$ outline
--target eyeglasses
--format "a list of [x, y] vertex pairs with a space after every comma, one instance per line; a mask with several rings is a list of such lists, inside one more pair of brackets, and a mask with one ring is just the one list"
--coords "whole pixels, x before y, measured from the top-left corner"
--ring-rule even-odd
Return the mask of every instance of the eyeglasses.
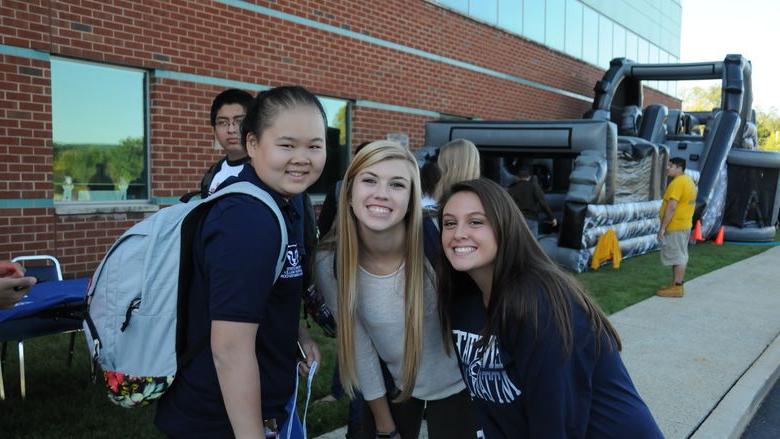
[[216, 127], [223, 130], [227, 129], [232, 126], [239, 128], [245, 116], [238, 116], [231, 120], [227, 119], [218, 119], [216, 122]]

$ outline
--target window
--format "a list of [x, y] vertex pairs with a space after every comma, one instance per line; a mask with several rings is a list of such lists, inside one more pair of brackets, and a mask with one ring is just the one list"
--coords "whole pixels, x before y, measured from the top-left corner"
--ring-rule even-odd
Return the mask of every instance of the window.
[[617, 24], [614, 24], [613, 33], [613, 58], [620, 57], [627, 57], [626, 52], [626, 30], [621, 26]]
[[468, 7], [468, 0], [439, 0], [438, 3], [456, 10], [466, 13], [468, 10], [467, 5]]
[[598, 26], [599, 22], [597, 13], [590, 8], [584, 7], [583, 12], [583, 59], [587, 62], [594, 64], [598, 64]]
[[475, 18], [483, 21], [492, 25], [497, 25], [497, 19], [498, 9], [497, 0], [471, 0], [469, 3], [469, 14]]
[[529, 38], [540, 43], [544, 43], [545, 31], [545, 0], [524, 0], [523, 27], [524, 35]]
[[572, 56], [578, 58], [582, 58], [583, 26], [582, 28], [583, 12], [583, 8], [582, 4], [575, 0], [567, 0], [566, 7], [566, 16], [565, 47], [565, 51]]
[[644, 64], [648, 63], [648, 42], [644, 39], [640, 37], [638, 40], [638, 48], [637, 63]]
[[565, 8], [565, 0], [547, 0], [546, 11], [546, 17], [545, 40], [547, 45], [557, 50], [564, 51]]
[[522, 34], [522, 0], [498, 0], [498, 25], [503, 28], [518, 35]]
[[342, 178], [350, 159], [350, 101], [322, 96], [318, 97], [324, 108], [326, 113], [328, 124], [326, 144], [327, 148], [327, 160], [320, 179], [307, 190], [310, 194], [324, 194], [334, 183]]
[[142, 70], [125, 68], [58, 58], [51, 58], [52, 123], [53, 127], [54, 161], [53, 165], [54, 201], [59, 202], [114, 202], [122, 200], [145, 200], [149, 197], [148, 180], [146, 112], [147, 100], [147, 73]]
[[612, 39], [613, 23], [606, 17], [599, 15], [598, 58], [598, 65], [603, 68], [608, 68], [610, 62], [612, 58]]
[[626, 35], [626, 57], [633, 61], [638, 62], [637, 49], [638, 42], [637, 35], [627, 30]]

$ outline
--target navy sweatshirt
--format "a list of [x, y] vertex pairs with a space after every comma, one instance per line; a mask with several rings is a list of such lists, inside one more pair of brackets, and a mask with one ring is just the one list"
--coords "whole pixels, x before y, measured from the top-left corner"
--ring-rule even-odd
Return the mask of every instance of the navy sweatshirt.
[[519, 325], [512, 333], [500, 337], [490, 336], [490, 341], [480, 349], [476, 346], [486, 322], [486, 312], [479, 290], [475, 287], [470, 291], [455, 297], [450, 309], [453, 342], [463, 378], [474, 402], [473, 407], [484, 438], [663, 438], [648, 408], [639, 396], [617, 351], [606, 337], [602, 337], [601, 350], [596, 354], [594, 333], [583, 309], [578, 305], [571, 306], [574, 330], [571, 356], [565, 356], [557, 327], [550, 317], [548, 301], [540, 294], [537, 332]]

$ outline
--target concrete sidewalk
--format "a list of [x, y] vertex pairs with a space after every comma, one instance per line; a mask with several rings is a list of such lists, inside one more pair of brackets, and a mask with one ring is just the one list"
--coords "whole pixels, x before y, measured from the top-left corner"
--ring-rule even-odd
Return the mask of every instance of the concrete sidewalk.
[[[623, 339], [623, 359], [641, 395], [648, 405], [665, 436], [669, 438], [706, 437], [737, 437], [776, 378], [780, 367], [780, 280], [780, 246], [763, 253], [687, 282], [684, 297], [679, 299], [652, 297], [609, 316]], [[319, 437], [323, 439], [344, 438], [344, 428]], [[659, 279], [659, 285], [669, 279]]]
[[780, 246], [763, 253], [687, 282], [684, 297], [679, 299], [652, 297], [610, 316], [623, 340], [623, 359], [641, 395], [647, 403], [667, 438], [684, 438], [694, 435], [704, 437], [731, 437], [742, 432], [736, 423], [748, 421], [756, 405], [771, 386], [771, 378], [776, 375], [780, 363], [772, 359], [776, 357], [780, 330]]

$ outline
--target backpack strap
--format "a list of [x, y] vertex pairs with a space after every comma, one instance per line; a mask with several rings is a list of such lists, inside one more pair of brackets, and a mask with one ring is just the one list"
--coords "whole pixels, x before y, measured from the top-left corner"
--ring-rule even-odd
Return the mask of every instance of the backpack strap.
[[288, 237], [285, 219], [276, 202], [270, 194], [264, 190], [248, 182], [237, 182], [226, 187], [214, 193], [207, 198], [203, 203], [209, 203], [227, 195], [234, 194], [242, 194], [249, 195], [265, 203], [271, 210], [277, 218], [279, 225], [281, 241], [279, 254], [275, 271], [275, 280], [278, 279], [282, 271], [285, 260], [288, 241]]

